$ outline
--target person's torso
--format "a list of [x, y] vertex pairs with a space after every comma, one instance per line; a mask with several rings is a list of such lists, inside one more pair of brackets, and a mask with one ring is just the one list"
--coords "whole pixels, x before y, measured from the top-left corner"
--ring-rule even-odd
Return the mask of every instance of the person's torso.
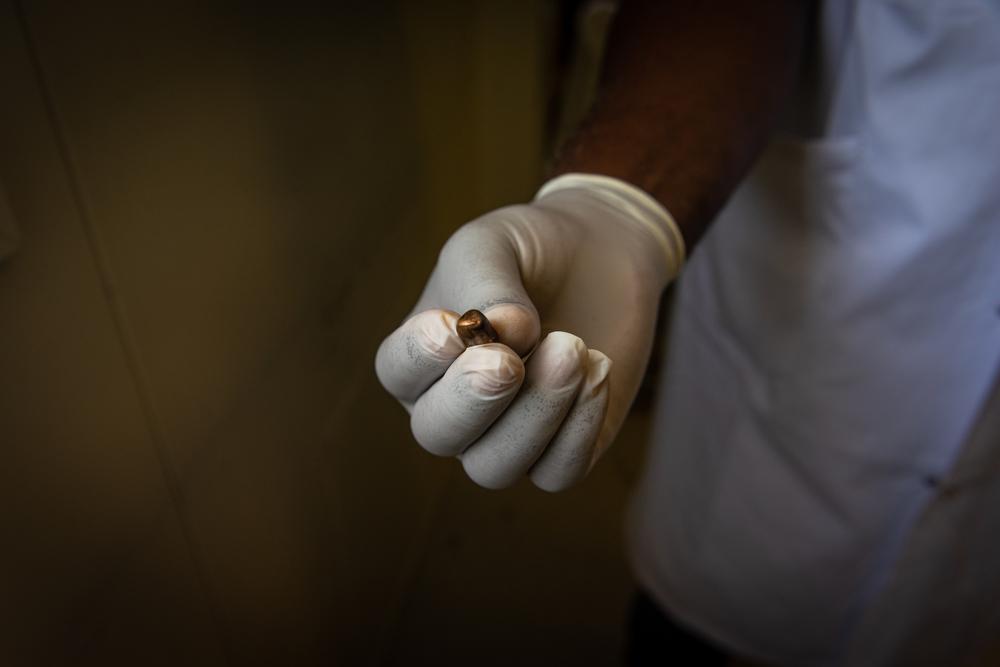
[[676, 614], [746, 651], [799, 664], [828, 662], [847, 644], [862, 613], [883, 587], [908, 533], [947, 475], [991, 388], [1000, 360], [1000, 57], [1000, 3], [983, 0], [863, 0], [826, 4], [818, 70], [825, 73], [809, 98], [820, 101], [806, 123], [819, 130], [818, 138], [784, 135], [772, 143], [695, 252], [681, 279], [653, 453], [633, 517], [633, 549], [640, 576]]

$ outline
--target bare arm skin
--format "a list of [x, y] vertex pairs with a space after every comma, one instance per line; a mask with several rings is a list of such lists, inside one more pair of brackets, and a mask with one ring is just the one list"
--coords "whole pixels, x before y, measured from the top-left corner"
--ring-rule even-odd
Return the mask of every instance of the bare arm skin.
[[762, 148], [791, 89], [797, 69], [810, 2], [806, 0], [732, 0], [724, 3], [700, 0], [635, 0], [624, 2], [613, 26], [597, 102], [578, 133], [567, 143], [555, 165], [553, 176], [569, 172], [597, 173], [622, 179], [650, 193], [674, 215], [690, 252]]

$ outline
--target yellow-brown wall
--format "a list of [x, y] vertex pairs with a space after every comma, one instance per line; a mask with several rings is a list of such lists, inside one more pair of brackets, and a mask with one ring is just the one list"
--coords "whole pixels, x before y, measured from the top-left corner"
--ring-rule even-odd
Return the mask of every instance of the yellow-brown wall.
[[[557, 5], [545, 2], [249, 3], [34, 2], [0, 3], [0, 179], [20, 235], [17, 252], [0, 266], [0, 663], [6, 664], [544, 664], [570, 651], [591, 657], [615, 655], [628, 583], [619, 547], [619, 515], [634, 460], [618, 458], [578, 491], [551, 497], [524, 486], [498, 495], [477, 489], [452, 464], [424, 453], [409, 439], [406, 415], [379, 389], [371, 369], [375, 346], [412, 305], [443, 239], [462, 222], [496, 205], [528, 199], [542, 174]], [[462, 661], [479, 647], [489, 659]]]

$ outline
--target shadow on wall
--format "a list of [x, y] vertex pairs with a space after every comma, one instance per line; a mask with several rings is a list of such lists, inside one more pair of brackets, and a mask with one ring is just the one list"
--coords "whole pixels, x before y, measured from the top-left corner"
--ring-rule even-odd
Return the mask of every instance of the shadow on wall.
[[[0, 178], [21, 238], [16, 254], [0, 265], [0, 417], [8, 458], [0, 488], [3, 523], [12, 530], [0, 564], [11, 576], [1, 602], [0, 662], [7, 664], [465, 664], [470, 653], [492, 647], [479, 664], [531, 664], [616, 657], [629, 582], [620, 552], [619, 515], [639, 454], [621, 445], [587, 484], [559, 497], [524, 488], [489, 494], [466, 481], [455, 464], [423, 453], [410, 439], [406, 415], [378, 387], [370, 366], [379, 341], [411, 308], [441, 243], [456, 226], [489, 208], [530, 197], [543, 174], [560, 18], [574, 3], [333, 3], [309, 6], [102, 3], [90, 6], [32, 1], [0, 8], [0, 82], [7, 93], [0, 112]], [[644, 426], [640, 418], [629, 427], [638, 439]]]

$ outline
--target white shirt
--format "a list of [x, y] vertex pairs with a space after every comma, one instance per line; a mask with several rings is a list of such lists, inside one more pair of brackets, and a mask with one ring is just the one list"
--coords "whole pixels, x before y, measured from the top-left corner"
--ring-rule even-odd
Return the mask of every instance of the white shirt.
[[653, 447], [630, 517], [630, 552], [639, 581], [675, 616], [737, 652], [778, 664], [918, 664], [940, 651], [948, 664], [982, 638], [1000, 637], [1000, 422], [1000, 392], [993, 389], [1000, 362], [1000, 7], [996, 0], [832, 0], [823, 8], [816, 98], [820, 100], [820, 139], [779, 138], [769, 147], [692, 256], [679, 285]]

